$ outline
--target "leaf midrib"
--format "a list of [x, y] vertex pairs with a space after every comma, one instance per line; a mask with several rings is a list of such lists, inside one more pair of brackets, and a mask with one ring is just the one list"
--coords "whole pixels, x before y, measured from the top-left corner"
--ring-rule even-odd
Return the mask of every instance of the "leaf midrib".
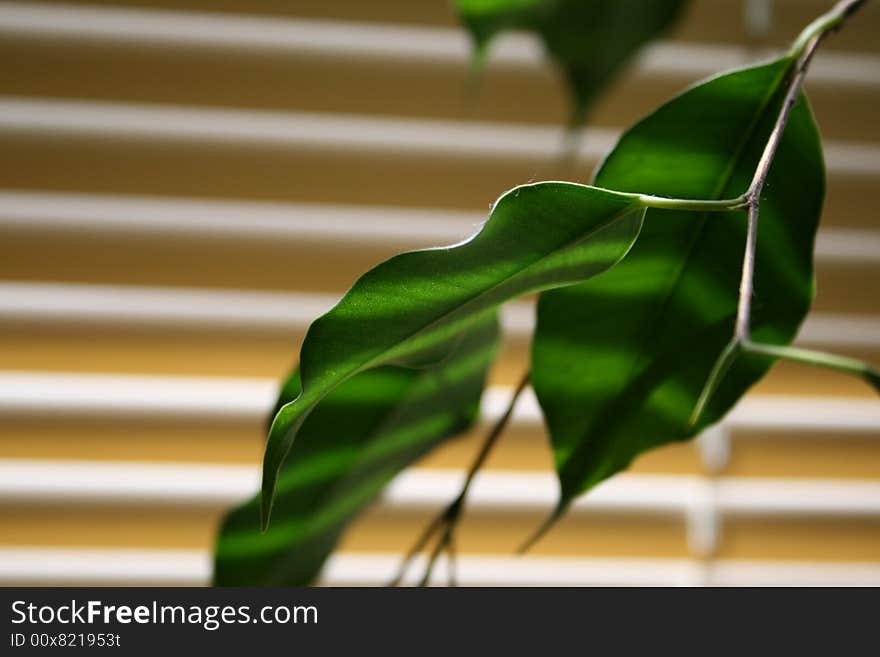
[[[697, 247], [705, 235], [710, 213], [704, 211], [699, 218], [699, 223], [685, 256], [681, 261], [666, 295], [664, 296], [650, 322], [645, 322], [646, 330], [650, 327], [655, 326], [668, 312], [670, 299], [674, 296], [680, 287], [686, 271], [690, 265]], [[779, 77], [772, 90], [765, 98], [748, 128], [744, 133], [745, 137], [741, 139], [729, 164], [712, 196], [715, 199], [720, 198], [730, 182], [733, 174], [741, 160], [744, 149], [755, 134], [757, 126], [760, 122], [768, 106], [778, 91], [779, 82], [787, 76], [789, 69], [786, 69]], [[626, 380], [632, 379], [632, 374], [642, 360], [649, 343], [643, 332], [637, 356]]]
[[[399, 340], [395, 346], [383, 350], [365, 362], [351, 369], [345, 374], [336, 379], [332, 385], [336, 387], [361, 372], [386, 363], [389, 356], [395, 348], [416, 338], [440, 325], [456, 314], [461, 314], [487, 296], [522, 276], [528, 271], [561, 252], [589, 239], [599, 232], [609, 227], [628, 214], [638, 210], [638, 205], [637, 201], [632, 201], [600, 225], [590, 231], [564, 243], [551, 252], [546, 253], [522, 267], [512, 274], [482, 290], [455, 307], [443, 313], [426, 324]], [[304, 381], [300, 395], [294, 400], [285, 405], [295, 404], [306, 395], [306, 386]], [[313, 404], [317, 404], [329, 391], [317, 397]]]
[[[638, 208], [638, 202], [631, 202], [607, 220], [587, 233], [567, 241], [552, 251], [543, 255], [519, 269], [514, 273], [482, 290], [456, 307], [444, 313], [399, 341], [399, 345], [414, 339], [427, 332], [456, 314], [465, 312], [469, 307], [477, 303], [484, 297], [524, 275], [531, 269], [536, 267], [550, 258], [589, 239], [612, 225]], [[368, 369], [382, 364], [387, 353], [393, 351], [393, 346], [367, 362], [363, 369]]]

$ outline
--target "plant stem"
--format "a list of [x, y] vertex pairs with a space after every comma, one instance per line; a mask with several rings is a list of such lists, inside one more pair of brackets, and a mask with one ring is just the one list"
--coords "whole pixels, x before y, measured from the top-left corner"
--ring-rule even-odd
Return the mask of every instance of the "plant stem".
[[419, 583], [419, 587], [425, 587], [429, 585], [433, 570], [439, 556], [446, 546], [451, 543], [453, 539], [452, 532], [452, 527], [447, 520], [447, 524], [441, 537], [431, 552], [423, 575]]
[[[761, 156], [747, 191], [738, 198], [713, 201], [705, 200], [672, 199], [647, 195], [634, 195], [644, 207], [665, 209], [697, 211], [730, 211], [744, 208], [748, 210], [747, 236], [744, 254], [734, 337], [734, 341], [747, 341], [750, 336], [751, 303], [754, 287], [754, 273], [757, 244], [760, 197], [781, 139], [799, 95], [811, 60], [819, 44], [826, 36], [839, 28], [847, 18], [864, 4], [867, 0], [841, 0], [830, 11], [816, 19], [803, 30], [788, 53], [794, 61], [790, 82], [778, 116]], [[698, 407], [705, 405], [706, 385]]]
[[789, 51], [789, 56], [794, 60], [789, 83], [780, 110], [744, 197], [748, 209], [747, 232], [733, 339], [721, 354], [702, 390], [690, 419], [691, 427], [696, 424], [729, 368], [742, 351], [798, 361], [831, 368], [859, 375], [880, 390], [878, 373], [866, 364], [852, 359], [795, 348], [755, 344], [750, 339], [751, 306], [754, 289], [754, 276], [757, 246], [760, 199], [769, 171], [782, 137], [800, 93], [810, 62], [820, 43], [827, 35], [838, 29], [849, 16], [864, 4], [867, 0], [841, 0], [828, 12], [815, 20], [804, 29]]
[[739, 341], [748, 339], [750, 333], [751, 305], [754, 283], [754, 271], [756, 255], [759, 208], [757, 202], [750, 202], [748, 211], [746, 244], [744, 252], [737, 310], [734, 333], [734, 340]]
[[760, 158], [749, 187], [745, 195], [748, 201], [748, 218], [746, 244], [744, 253], [734, 338], [738, 341], [748, 340], [750, 335], [751, 303], [754, 285], [754, 274], [757, 246], [760, 197], [783, 133], [800, 92], [809, 62], [821, 37], [816, 34], [809, 42], [805, 50], [795, 63], [794, 75], [787, 91], [777, 119]]
[[794, 60], [791, 79], [775, 123], [755, 171], [750, 185], [744, 196], [748, 204], [748, 217], [747, 238], [744, 256], [734, 340], [743, 341], [749, 340], [751, 311], [759, 213], [760, 197], [781, 139], [799, 95], [811, 60], [820, 42], [830, 33], [839, 28], [845, 19], [863, 5], [866, 0], [841, 0], [830, 11], [816, 19], [802, 31], [789, 53]]
[[464, 500], [478, 470], [483, 466], [493, 447], [511, 419], [514, 408], [519, 398], [530, 382], [531, 373], [527, 371], [516, 386], [506, 409], [487, 436], [478, 454], [470, 467], [466, 480], [456, 501]]
[[393, 587], [399, 586], [409, 567], [412, 561], [424, 548], [431, 538], [442, 525], [444, 519], [442, 513], [432, 520], [406, 554], [403, 559], [394, 578], [389, 582], [388, 586]]
[[[505, 411], [489, 432], [470, 468], [460, 492], [446, 508], [432, 520], [406, 555], [403, 560], [397, 574], [388, 586], [396, 586], [400, 584], [410, 564], [416, 555], [422, 551], [438, 530], [442, 530], [441, 537], [432, 550], [420, 585], [424, 586], [428, 584], [436, 561], [444, 549], [448, 551], [450, 560], [454, 560], [454, 532], [464, 507], [464, 502], [477, 473], [483, 465], [509, 422], [518, 399], [530, 382], [530, 372], [527, 371], [517, 385]], [[454, 567], [451, 563], [450, 568]]]

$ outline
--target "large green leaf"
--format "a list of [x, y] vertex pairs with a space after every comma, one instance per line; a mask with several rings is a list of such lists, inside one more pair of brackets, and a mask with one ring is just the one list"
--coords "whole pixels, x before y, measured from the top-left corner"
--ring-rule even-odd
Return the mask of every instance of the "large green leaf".
[[[741, 356], [728, 373], [696, 427], [688, 421], [715, 361], [733, 335], [746, 226], [745, 212], [703, 214], [651, 209], [634, 249], [618, 266], [584, 284], [541, 294], [533, 353], [533, 383], [548, 424], [562, 491], [559, 512], [578, 494], [627, 466], [635, 456], [654, 446], [689, 438], [722, 416], [772, 364], [767, 358]], [[665, 196], [698, 199], [734, 198], [746, 190], [777, 114], [793, 62], [788, 57], [770, 63], [722, 75], [696, 86], [655, 111], [627, 132], [596, 174], [596, 185]], [[811, 304], [813, 293], [813, 246], [824, 194], [824, 171], [820, 139], [807, 102], [802, 96], [794, 109], [770, 171], [761, 203], [752, 326], [755, 341], [777, 344], [790, 343]]]
[[494, 206], [486, 223], [474, 237], [459, 245], [400, 254], [363, 275], [336, 306], [310, 326], [300, 353], [301, 393], [278, 411], [270, 430], [263, 466], [262, 517], [267, 524], [278, 471], [309, 413], [337, 387], [361, 372], [388, 364], [424, 366], [441, 360], [456, 344], [463, 330], [494, 312], [498, 305], [518, 295], [582, 281], [612, 266], [628, 251], [640, 228], [644, 210], [638, 197], [571, 183], [546, 182], [518, 187], [502, 196]]
[[461, 20], [470, 32], [475, 44], [475, 56], [478, 62], [484, 60], [490, 41], [500, 33], [511, 29], [532, 31], [541, 38], [547, 51], [563, 70], [569, 84], [573, 101], [575, 122], [581, 120], [597, 94], [642, 46], [663, 34], [680, 14], [684, 0], [456, 0], [455, 4]]
[[[215, 585], [306, 585], [313, 580], [350, 520], [370, 502], [394, 475], [446, 438], [464, 430], [475, 421], [487, 371], [493, 359], [498, 341], [497, 321], [494, 314], [467, 331], [452, 354], [437, 366], [421, 369], [387, 366], [361, 373], [333, 390], [305, 421], [282, 470], [278, 485], [276, 509], [271, 527], [265, 533], [261, 532], [258, 496], [231, 512], [224, 521], [215, 552]], [[294, 399], [299, 393], [299, 377], [296, 371], [285, 384], [280, 401]]]

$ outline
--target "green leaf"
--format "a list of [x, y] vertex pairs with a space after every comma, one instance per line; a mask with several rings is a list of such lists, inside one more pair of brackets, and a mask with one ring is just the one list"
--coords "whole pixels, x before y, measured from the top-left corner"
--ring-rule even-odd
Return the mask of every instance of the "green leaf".
[[[260, 529], [259, 496], [232, 511], [223, 523], [215, 552], [215, 584], [231, 586], [254, 585], [306, 585], [315, 578], [349, 521], [371, 502], [392, 477], [446, 438], [464, 431], [476, 420], [487, 371], [494, 358], [498, 342], [497, 320], [494, 313], [466, 332], [452, 354], [436, 367], [417, 369], [387, 366], [361, 373], [334, 389], [305, 421], [279, 477], [276, 510], [271, 527], [263, 534]], [[299, 395], [299, 375], [296, 371], [285, 384], [280, 402], [287, 401]]]
[[[613, 269], [583, 284], [541, 294], [533, 353], [533, 383], [548, 424], [562, 491], [558, 515], [574, 497], [627, 466], [635, 456], [653, 447], [691, 437], [721, 417], [771, 365], [772, 358], [743, 354], [733, 363], [697, 426], [690, 426], [690, 416], [714, 363], [732, 338], [746, 228], [746, 212], [699, 213], [651, 209], [634, 249]], [[693, 199], [734, 198], [746, 190], [777, 115], [793, 61], [787, 58], [722, 75], [696, 86], [655, 111], [627, 132], [596, 174], [596, 184], [609, 188]], [[819, 135], [805, 97], [799, 98], [770, 171], [761, 203], [752, 323], [755, 341], [785, 345], [793, 339], [813, 300], [813, 246], [824, 195], [824, 169]]]
[[421, 366], [437, 361], [456, 344], [463, 330], [493, 313], [500, 304], [522, 294], [581, 281], [614, 265], [627, 251], [638, 233], [644, 212], [637, 196], [610, 192], [578, 184], [552, 182], [521, 186], [503, 195], [494, 206], [486, 223], [476, 235], [460, 245], [406, 253], [393, 257], [362, 276], [334, 308], [311, 325], [301, 348], [300, 363], [302, 390], [297, 398], [280, 409], [271, 427], [263, 464], [262, 519], [267, 524], [277, 474], [305, 419], [330, 392], [359, 373], [387, 364]]
[[597, 94], [642, 46], [661, 35], [675, 22], [684, 4], [684, 0], [528, 0], [456, 0], [455, 5], [461, 20], [470, 32], [475, 44], [475, 61], [479, 63], [484, 60], [490, 41], [497, 35], [510, 29], [531, 31], [540, 37], [548, 53], [562, 69], [569, 84], [574, 107], [574, 122], [580, 122]]

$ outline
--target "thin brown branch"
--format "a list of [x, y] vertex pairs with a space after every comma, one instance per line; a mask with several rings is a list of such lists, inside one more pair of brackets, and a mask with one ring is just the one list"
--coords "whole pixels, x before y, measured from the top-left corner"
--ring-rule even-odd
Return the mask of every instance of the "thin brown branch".
[[760, 199], [769, 171], [785, 129], [802, 88], [809, 65], [821, 41], [829, 34], [837, 30], [847, 18], [864, 4], [867, 0], [841, 0], [828, 12], [809, 25], [794, 44], [791, 53], [796, 59], [785, 96], [775, 123], [761, 156], [746, 194], [748, 209], [747, 241], [744, 254], [734, 338], [737, 342], [750, 340], [751, 301], [754, 289], [754, 278]]
[[435, 517], [423, 531], [422, 533], [404, 557], [394, 578], [389, 582], [389, 586], [394, 587], [399, 586], [409, 567], [414, 558], [424, 549], [430, 540], [442, 526], [443, 520], [442, 514]]
[[390, 582], [389, 586], [396, 586], [400, 584], [415, 556], [424, 550], [430, 540], [437, 532], [443, 530], [440, 538], [432, 550], [420, 585], [426, 585], [429, 581], [437, 559], [444, 549], [448, 550], [450, 561], [450, 569], [454, 569], [454, 534], [462, 513], [467, 495], [478, 471], [482, 468], [496, 443], [511, 419], [516, 403], [530, 381], [530, 372], [526, 372], [516, 387], [505, 411], [487, 435], [478, 453], [470, 467], [461, 490], [448, 506], [432, 520], [406, 555], [395, 578]]

